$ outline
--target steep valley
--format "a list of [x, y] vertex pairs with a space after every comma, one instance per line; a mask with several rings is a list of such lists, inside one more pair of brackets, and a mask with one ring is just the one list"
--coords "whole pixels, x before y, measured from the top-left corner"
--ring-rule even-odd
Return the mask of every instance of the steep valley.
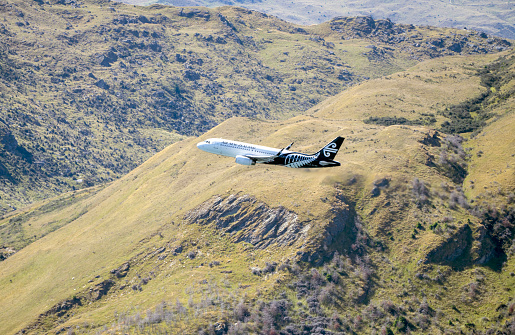
[[3, 20], [0, 24], [0, 210], [4, 214], [35, 202], [67, 192], [110, 182], [125, 174], [168, 145], [188, 137], [200, 135], [230, 117], [252, 117], [271, 120], [285, 119], [302, 114], [309, 108], [355, 84], [404, 70], [424, 60], [443, 56], [491, 54], [510, 49], [510, 41], [469, 30], [413, 26], [409, 24], [397, 24], [389, 20], [374, 20], [370, 17], [338, 18], [315, 26], [299, 26], [262, 13], [234, 7], [208, 8], [183, 8], [159, 5], [140, 7], [107, 1], [60, 1], [2, 0], [0, 6]]
[[[122, 177], [104, 185], [69, 192], [8, 214], [0, 221], [2, 242], [17, 243], [18, 249], [0, 262], [0, 333], [156, 333], [213, 334], [452, 333], [511, 333], [515, 324], [515, 263], [513, 257], [515, 167], [514, 92], [515, 55], [512, 50], [498, 54], [436, 58], [419, 63], [407, 69], [366, 81], [320, 103], [300, 115], [280, 120], [252, 117], [231, 117], [198, 137], [190, 137], [168, 146]], [[229, 158], [210, 155], [197, 149], [195, 143], [214, 136], [276, 147], [295, 141], [294, 150], [312, 153], [337, 136], [347, 137], [337, 157], [343, 166], [329, 169], [291, 169], [259, 165], [250, 167], [237, 165]], [[463, 133], [444, 133], [450, 129], [465, 129], [472, 124], [475, 130]], [[36, 236], [29, 243], [22, 244], [30, 234]]]

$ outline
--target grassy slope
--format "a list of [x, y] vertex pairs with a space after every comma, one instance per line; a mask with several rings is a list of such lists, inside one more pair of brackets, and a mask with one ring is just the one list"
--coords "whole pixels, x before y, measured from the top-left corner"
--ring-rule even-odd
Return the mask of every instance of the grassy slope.
[[[277, 279], [285, 275], [282, 271], [266, 277], [251, 276], [249, 266], [293, 258], [303, 241], [287, 248], [254, 250], [245, 243], [233, 244], [210, 228], [181, 225], [183, 214], [214, 195], [249, 194], [273, 207], [282, 206], [299, 214], [300, 220], [311, 224], [309, 241], [315, 241], [333, 215], [331, 211], [337, 194], [343, 195], [349, 204], [354, 203], [371, 237], [385, 244], [386, 252], [371, 251], [370, 256], [376, 267], [377, 277], [372, 302], [388, 299], [400, 305], [404, 299], [396, 293], [407, 291], [412, 298], [425, 296], [431, 306], [441, 309], [447, 319], [454, 321], [453, 330], [463, 329], [465, 323], [472, 322], [481, 327], [489, 325], [486, 321], [477, 322], [483, 316], [493, 319], [496, 307], [506, 302], [505, 290], [514, 288], [514, 280], [508, 273], [515, 271], [515, 265], [511, 258], [501, 273], [481, 266], [485, 278], [481, 296], [471, 299], [462, 290], [476, 274], [476, 267], [468, 267], [457, 273], [448, 265], [419, 265], [418, 261], [453, 233], [453, 229], [437, 235], [427, 228], [419, 231], [415, 240], [411, 236], [417, 222], [436, 222], [447, 216], [455, 217], [454, 224], [471, 218], [473, 227], [478, 221], [462, 209], [451, 209], [446, 199], [436, 197], [442, 183], [458, 186], [426, 163], [429, 155], [437, 156], [440, 149], [420, 144], [428, 129], [421, 127], [367, 125], [362, 122], [378, 103], [396, 106], [401, 95], [404, 104], [419, 112], [428, 112], [420, 107], [419, 86], [425, 84], [430, 111], [473, 96], [482, 90], [470, 67], [472, 63], [479, 67], [492, 61], [492, 57], [433, 60], [400, 74], [370, 82], [345, 92], [319, 105], [310, 116], [300, 116], [284, 121], [265, 121], [233, 118], [216, 127], [200, 138], [191, 138], [168, 147], [127, 175], [89, 198], [53, 213], [53, 217], [74, 217], [86, 207], [88, 211], [69, 224], [37, 241], [0, 263], [0, 288], [4, 293], [0, 298], [1, 333], [12, 333], [31, 323], [36, 317], [60, 301], [87, 291], [101, 280], [110, 277], [109, 272], [130, 259], [139, 260], [126, 278], [129, 286], [138, 282], [138, 275], [144, 276], [153, 271], [158, 274], [139, 292], [127, 289], [111, 292], [108, 297], [76, 310], [64, 325], [47, 328], [87, 324], [97, 327], [115, 322], [115, 313], [151, 308], [162, 301], [187, 300], [187, 291], [204, 279], [216, 282], [225, 281], [229, 291], [239, 297], [272, 297]], [[293, 141], [299, 151], [314, 151], [337, 135], [348, 137], [338, 159], [343, 163], [340, 168], [315, 170], [294, 170], [265, 166], [247, 167], [235, 165], [232, 159], [209, 155], [196, 149], [195, 142], [210, 137], [223, 137], [278, 147]], [[490, 169], [506, 168], [498, 177], [508, 192], [514, 183], [510, 149], [514, 133], [509, 131], [513, 121], [512, 100], [498, 107], [502, 117], [469, 143], [476, 149], [481, 148], [486, 155], [472, 159], [470, 177], [479, 185], [486, 182], [482, 174]], [[430, 187], [432, 209], [417, 208], [410, 183], [415, 175]], [[159, 260], [150, 253], [163, 245], [171, 246], [180, 244], [186, 246], [182, 255]], [[437, 269], [446, 273], [445, 289], [440, 285], [415, 279], [415, 274], [421, 272], [434, 276]], [[377, 197], [370, 196], [374, 182], [385, 177], [390, 178], [390, 186]], [[506, 151], [496, 154], [495, 141], [489, 135], [506, 138]], [[357, 316], [366, 305], [348, 304], [342, 312]], [[43, 216], [34, 218], [31, 225], [42, 226], [52, 218]], [[221, 261], [222, 268], [196, 267], [214, 260]], [[183, 256], [190, 250], [200, 250], [201, 254], [192, 261]], [[218, 317], [217, 312], [206, 315], [207, 320], [215, 322]], [[453, 89], [441, 90], [434, 86], [437, 81]], [[406, 80], [415, 81], [416, 85], [402, 85]], [[399, 108], [392, 108], [390, 112], [400, 116]], [[354, 97], [368, 97], [361, 103]], [[454, 304], [463, 314], [455, 314]], [[230, 270], [231, 274], [221, 273], [221, 269]], [[0, 223], [8, 226], [9, 218]]]
[[[4, 213], [25, 204], [74, 189], [110, 181], [129, 171], [156, 152], [188, 135], [199, 134], [231, 116], [285, 118], [300, 114], [317, 103], [366, 78], [375, 78], [402, 70], [422, 60], [449, 54], [495, 52], [507, 46], [505, 41], [481, 37], [473, 31], [395, 26], [396, 32], [373, 31], [369, 36], [360, 34], [360, 29], [368, 27], [352, 20], [340, 26], [345, 32], [332, 31], [330, 23], [307, 27], [297, 26], [260, 13], [227, 6], [215, 9], [187, 9], [163, 6], [138, 7], [99, 1], [36, 4], [29, 1], [0, 1], [0, 10], [4, 16], [0, 32], [4, 42], [0, 49], [0, 119], [0, 136], [10, 132], [21, 148], [32, 155], [24, 155], [6, 145], [0, 145], [1, 208]], [[462, 50], [456, 52], [449, 49], [456, 42], [463, 44]], [[96, 86], [102, 79], [110, 88]], [[443, 39], [443, 44], [433, 45], [434, 39]], [[105, 57], [111, 60], [107, 66], [101, 64]], [[5, 179], [5, 170], [13, 177]]]
[[402, 71], [386, 77], [369, 81], [361, 85], [345, 91], [334, 97], [328, 99], [309, 111], [316, 111], [320, 110], [319, 115], [327, 118], [344, 117], [363, 120], [371, 116], [392, 116], [403, 117], [413, 120], [421, 117], [425, 114], [433, 114], [441, 119], [437, 112], [457, 103], [478, 95], [487, 89], [479, 85], [479, 78], [473, 74], [474, 69], [481, 68], [483, 64], [495, 60], [498, 56], [476, 58], [449, 57], [437, 62], [424, 62], [406, 71]]

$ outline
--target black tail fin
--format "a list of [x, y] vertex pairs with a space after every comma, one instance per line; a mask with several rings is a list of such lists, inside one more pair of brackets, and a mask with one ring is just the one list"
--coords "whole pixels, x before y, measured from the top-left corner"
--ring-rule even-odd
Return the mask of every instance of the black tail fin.
[[318, 155], [318, 160], [322, 160], [327, 161], [333, 160], [338, 152], [338, 151], [344, 140], [344, 138], [342, 137], [338, 137], [329, 143], [317, 153]]

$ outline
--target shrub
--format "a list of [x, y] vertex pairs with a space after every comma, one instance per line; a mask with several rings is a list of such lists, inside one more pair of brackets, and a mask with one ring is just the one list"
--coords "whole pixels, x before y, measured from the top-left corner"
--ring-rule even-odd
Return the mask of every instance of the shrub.
[[220, 264], [220, 262], [218, 261], [213, 261], [209, 263], [209, 267], [219, 266]]
[[384, 311], [384, 312], [389, 314], [394, 315], [397, 313], [397, 309], [396, 307], [391, 300], [384, 300], [381, 302], [381, 306]]
[[419, 205], [426, 203], [428, 201], [430, 194], [429, 190], [423, 181], [415, 177], [412, 181], [412, 191], [415, 198]]
[[479, 293], [479, 288], [477, 283], [476, 282], [472, 282], [468, 284], [464, 287], [464, 289], [465, 291], [470, 298], [475, 299]]
[[374, 304], [369, 304], [365, 309], [363, 313], [363, 316], [369, 320], [373, 322], [377, 322], [380, 319], [384, 318], [385, 314]]
[[345, 266], [345, 262], [343, 257], [339, 255], [339, 254], [336, 250], [335, 252], [332, 259], [331, 264], [335, 267], [341, 272], [344, 270]]
[[259, 275], [260, 276], [268, 273], [272, 273], [276, 270], [277, 266], [277, 264], [276, 262], [272, 262], [272, 263], [267, 262], [266, 261], [265, 266], [262, 270], [258, 267], [252, 267], [251, 269], [251, 273], [255, 275]]
[[324, 283], [324, 279], [317, 269], [313, 268], [312, 270], [311, 268], [311, 282], [314, 287], [316, 287], [320, 286]]
[[335, 288], [334, 284], [331, 283], [321, 289], [319, 295], [318, 294], [318, 299], [321, 303], [325, 305], [329, 305], [333, 303], [333, 298], [335, 295]]
[[259, 277], [262, 273], [261, 269], [258, 267], [251, 267], [251, 273], [254, 275], [258, 275]]
[[427, 298], [426, 300], [425, 296], [419, 307], [419, 308], [418, 312], [424, 315], [431, 315], [433, 311], [432, 309], [427, 302]]
[[281, 265], [279, 265], [278, 270], [281, 271], [285, 271], [292, 272], [292, 268], [290, 264], [286, 263], [281, 263]]
[[190, 251], [189, 253], [188, 251], [187, 257], [190, 259], [194, 259], [196, 256], [196, 252], [194, 251]]
[[444, 223], [449, 223], [454, 221], [454, 218], [451, 216], [444, 216], [441, 221]]
[[370, 117], [363, 122], [370, 124], [374, 124], [386, 126], [397, 125], [430, 125], [436, 122], [436, 118], [432, 115], [428, 115], [423, 118], [421, 117], [414, 120], [410, 120], [403, 117], [395, 117], [397, 116], [389, 117], [391, 116], [383, 117]]
[[262, 271], [265, 275], [267, 273], [272, 273], [276, 270], [277, 264], [276, 262], [269, 263], [267, 262], [266, 261], [265, 266]]
[[383, 335], [394, 335], [393, 331], [389, 328], [383, 325], [383, 328], [382, 326], [380, 334]]
[[363, 321], [362, 317], [359, 315], [358, 315], [354, 318], [353, 323], [353, 325], [356, 330], [358, 330], [362, 327]]
[[[477, 131], [484, 127], [486, 123], [485, 121], [493, 115], [481, 108], [483, 103], [490, 93], [486, 92], [473, 99], [470, 99], [464, 102], [445, 109], [441, 114], [450, 119], [449, 121], [442, 122], [441, 130], [446, 133], [453, 134], [463, 133]], [[473, 117], [471, 113], [478, 115]]]
[[236, 307], [234, 312], [235, 316], [236, 319], [240, 321], [246, 321], [247, 318], [250, 317], [250, 311], [248, 307], [245, 303], [241, 302]]
[[[468, 166], [466, 161], [468, 160], [469, 156], [462, 147], [463, 137], [459, 136], [446, 136], [443, 141], [442, 150], [438, 161], [439, 165], [439, 168], [443, 174], [452, 179], [452, 181], [460, 185], [468, 174], [467, 170]], [[445, 188], [448, 192], [448, 188]]]
[[456, 209], [458, 205], [463, 208], [465, 209], [469, 209], [470, 207], [466, 198], [462, 192], [452, 191], [449, 197], [449, 204], [450, 208], [455, 209]]
[[288, 310], [291, 304], [286, 300], [283, 299], [279, 300], [274, 300], [269, 304], [265, 304], [262, 311], [262, 321], [265, 329], [272, 329], [279, 328], [289, 321], [288, 314]]
[[307, 302], [309, 310], [310, 313], [318, 315], [322, 313], [321, 309], [320, 308], [320, 303], [317, 296], [316, 295], [312, 295], [307, 298]]

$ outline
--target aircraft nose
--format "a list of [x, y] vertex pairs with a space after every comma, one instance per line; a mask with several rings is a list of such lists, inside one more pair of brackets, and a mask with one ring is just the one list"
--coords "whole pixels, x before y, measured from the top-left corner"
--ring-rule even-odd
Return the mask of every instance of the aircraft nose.
[[203, 141], [198, 143], [197, 144], [197, 148], [198, 148], [205, 151], [206, 143], [207, 142]]

